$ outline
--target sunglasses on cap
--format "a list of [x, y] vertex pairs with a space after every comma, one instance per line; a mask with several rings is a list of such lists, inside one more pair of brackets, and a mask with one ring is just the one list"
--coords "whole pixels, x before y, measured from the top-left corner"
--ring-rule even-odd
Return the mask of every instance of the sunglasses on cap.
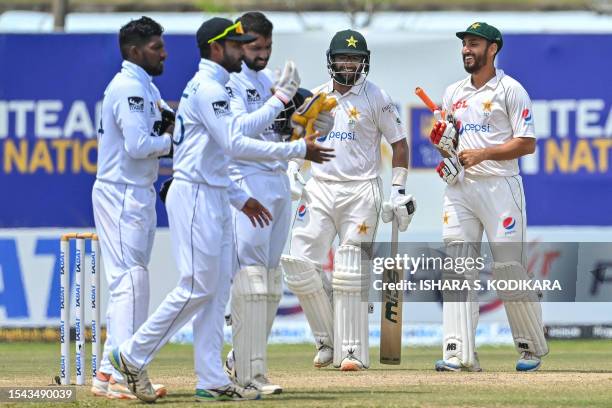
[[210, 44], [215, 41], [219, 40], [225, 37], [229, 34], [231, 33], [234, 29], [236, 34], [244, 34], [244, 31], [242, 25], [240, 21], [238, 21], [238, 22], [228, 27], [220, 34], [208, 40], [208, 44]]

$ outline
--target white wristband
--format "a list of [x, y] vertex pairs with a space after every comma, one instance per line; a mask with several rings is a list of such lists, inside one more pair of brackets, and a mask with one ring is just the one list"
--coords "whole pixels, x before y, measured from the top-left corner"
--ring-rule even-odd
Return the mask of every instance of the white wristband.
[[408, 172], [407, 168], [399, 167], [396, 167], [392, 168], [392, 185], [404, 187], [406, 183]]

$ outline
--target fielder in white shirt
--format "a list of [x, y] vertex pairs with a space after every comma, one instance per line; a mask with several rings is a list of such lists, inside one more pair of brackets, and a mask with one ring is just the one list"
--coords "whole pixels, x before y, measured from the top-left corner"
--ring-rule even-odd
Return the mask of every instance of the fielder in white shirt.
[[[107, 334], [102, 361], [91, 390], [95, 395], [121, 399], [136, 398], [125, 386], [121, 374], [113, 370], [108, 357], [109, 351], [131, 337], [148, 316], [149, 296], [149, 276], [148, 265], [153, 244], [157, 219], [155, 208], [156, 196], [153, 185], [157, 178], [159, 157], [170, 152], [172, 127], [162, 123], [162, 109], [170, 110], [161, 97], [151, 78], [162, 74], [167, 55], [162, 37], [163, 28], [150, 18], [142, 17], [123, 26], [118, 34], [123, 61], [121, 70], [108, 85], [104, 93], [101, 121], [98, 133], [98, 151], [97, 176], [91, 193], [96, 229], [99, 236], [109, 291], [106, 319]], [[158, 391], [162, 396], [166, 392], [162, 387]]]
[[[233, 384], [223, 370], [221, 355], [223, 340], [224, 312], [234, 271], [234, 248], [230, 206], [240, 209], [250, 220], [252, 226], [268, 224], [272, 218], [268, 210], [239, 187], [228, 176], [229, 156], [243, 159], [280, 160], [294, 158], [323, 161], [331, 156], [328, 149], [305, 139], [289, 143], [276, 143], [247, 138], [240, 133], [237, 118], [232, 114], [229, 95], [226, 88], [230, 72], [240, 72], [243, 54], [242, 45], [256, 39], [243, 33], [241, 24], [222, 18], [213, 18], [202, 23], [196, 35], [201, 57], [199, 69], [183, 92], [176, 118], [176, 123], [172, 141], [175, 146], [173, 180], [166, 199], [173, 253], [180, 273], [179, 282], [157, 309], [131, 338], [111, 352], [110, 359], [114, 367], [126, 374], [130, 387], [139, 399], [151, 403], [158, 398], [149, 380], [146, 367], [165, 343], [193, 317], [195, 368], [198, 379], [195, 398], [200, 401], [259, 399], [260, 391]], [[286, 95], [294, 92], [298, 85], [291, 77], [285, 77], [277, 86], [277, 91]]]
[[[337, 98], [337, 107], [333, 110], [334, 125], [331, 131], [318, 139], [320, 143], [334, 148], [337, 156], [333, 162], [312, 166], [312, 177], [306, 185], [296, 213], [290, 246], [290, 255], [282, 258], [287, 285], [297, 295], [315, 337], [317, 353], [314, 359], [315, 368], [332, 364], [345, 372], [369, 368], [368, 333], [368, 303], [361, 298], [363, 280], [360, 272], [361, 243], [371, 244], [375, 237], [380, 214], [387, 223], [395, 217], [402, 232], [409, 226], [414, 210], [409, 213], [408, 208], [414, 208], [414, 198], [405, 192], [408, 158], [406, 135], [395, 106], [385, 92], [367, 80], [370, 54], [364, 37], [356, 31], [346, 30], [334, 34], [327, 54], [327, 66], [332, 80], [312, 91], [323, 91]], [[393, 168], [391, 200], [383, 207], [382, 187], [379, 172], [381, 157], [381, 142], [383, 137], [393, 148]], [[336, 236], [339, 236], [339, 246], [335, 252], [333, 277], [331, 285], [322, 271], [322, 265]], [[298, 178], [295, 170], [290, 178]]]
[[[259, 200], [271, 212], [273, 219], [270, 224], [258, 229], [252, 228], [248, 218], [237, 209], [232, 210], [237, 262], [237, 273], [233, 282], [231, 296], [231, 324], [233, 336], [233, 349], [229, 352], [225, 367], [231, 378], [243, 386], [252, 385], [264, 394], [276, 394], [283, 391], [279, 385], [271, 384], [267, 377], [267, 342], [282, 294], [282, 274], [279, 262], [289, 231], [291, 216], [291, 199], [289, 182], [286, 174], [287, 160], [261, 160], [233, 159], [229, 166], [231, 178], [245, 191]], [[288, 134], [281, 134], [291, 115], [290, 110], [295, 107], [300, 96], [293, 90], [287, 95], [277, 91], [270, 70], [266, 69], [272, 48], [272, 24], [261, 12], [249, 12], [239, 18], [246, 34], [254, 36], [256, 40], [243, 46], [245, 54], [241, 71], [232, 73], [228, 85], [230, 93], [230, 105], [242, 134], [255, 139], [278, 142], [288, 138]], [[334, 122], [331, 114], [321, 114], [314, 128], [324, 133], [328, 132]], [[291, 76], [299, 83], [297, 70], [289, 61], [282, 76]], [[328, 118], [326, 127], [321, 129], [320, 122], [322, 118]]]
[[[445, 157], [438, 167], [439, 174], [448, 185], [444, 197], [443, 220], [443, 239], [450, 256], [475, 257], [479, 255], [483, 231], [487, 234], [494, 260], [493, 278], [497, 280], [530, 280], [525, 265], [526, 208], [521, 177], [519, 173], [518, 158], [534, 152], [536, 146], [530, 97], [521, 84], [494, 66], [494, 58], [504, 45], [501, 33], [494, 27], [483, 22], [476, 22], [456, 36], [462, 40], [462, 55], [465, 69], [470, 75], [448, 87], [443, 97], [443, 110], [450, 115], [435, 124], [430, 137]], [[438, 371], [481, 371], [475, 348], [475, 333], [478, 321], [479, 307], [474, 290], [458, 301], [445, 301], [443, 307], [444, 340], [443, 359], [435, 363]], [[509, 291], [498, 291], [499, 297], [503, 300], [517, 351], [521, 354], [516, 366], [516, 371], [535, 371], [541, 366], [541, 357], [549, 353], [544, 334], [541, 305], [536, 293]], [[468, 270], [461, 279], [478, 280], [478, 270]]]

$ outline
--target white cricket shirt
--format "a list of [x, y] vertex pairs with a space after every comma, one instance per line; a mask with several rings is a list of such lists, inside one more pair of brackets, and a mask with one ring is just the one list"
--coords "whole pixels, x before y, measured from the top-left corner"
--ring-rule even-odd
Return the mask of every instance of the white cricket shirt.
[[[528, 137], [535, 138], [531, 100], [525, 90], [519, 82], [504, 73], [502, 69], [496, 69], [496, 76], [478, 90], [472, 85], [470, 76], [453, 84], [446, 89], [443, 100], [443, 108], [446, 112], [450, 112], [460, 121], [458, 150], [484, 148], [503, 144], [514, 137]], [[519, 174], [518, 158], [512, 160], [496, 161], [488, 160], [465, 170], [467, 174], [480, 175], [513, 176]]]
[[362, 84], [355, 85], [343, 95], [333, 89], [333, 79], [328, 82], [314, 89], [313, 93], [323, 91], [336, 98], [338, 102], [337, 106], [333, 111], [335, 120], [333, 128], [330, 133], [319, 138], [318, 142], [326, 147], [334, 148], [336, 157], [330, 161], [322, 164], [312, 163], [312, 175], [317, 178], [327, 180], [340, 181], [368, 180], [378, 176], [381, 159], [381, 136], [390, 144], [406, 138], [406, 131], [403, 127], [396, 107], [387, 93], [366, 79]]

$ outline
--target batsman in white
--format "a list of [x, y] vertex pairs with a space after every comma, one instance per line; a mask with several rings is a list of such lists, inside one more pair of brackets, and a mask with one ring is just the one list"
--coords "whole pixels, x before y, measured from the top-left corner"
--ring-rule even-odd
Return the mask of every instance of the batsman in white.
[[[148, 265], [155, 234], [156, 220], [154, 183], [157, 179], [159, 157], [170, 152], [172, 124], [161, 117], [173, 117], [172, 113], [161, 97], [151, 78], [162, 74], [167, 55], [162, 37], [163, 28], [151, 18], [143, 17], [120, 28], [119, 41], [123, 61], [121, 70], [113, 79], [104, 92], [101, 121], [98, 133], [98, 153], [97, 174], [92, 193], [93, 208], [96, 228], [100, 240], [109, 292], [106, 319], [107, 334], [102, 361], [91, 389], [95, 395], [126, 399], [135, 397], [126, 386], [121, 374], [113, 370], [108, 357], [109, 351], [129, 338], [147, 318], [149, 301], [149, 278]], [[165, 394], [165, 389], [158, 386], [160, 395]]]
[[[483, 231], [487, 233], [494, 259], [493, 278], [497, 280], [530, 280], [525, 264], [524, 246], [526, 226], [526, 209], [522, 183], [519, 173], [518, 158], [534, 152], [536, 146], [530, 97], [521, 84], [494, 66], [494, 59], [503, 46], [502, 34], [496, 28], [483, 22], [477, 22], [455, 35], [463, 41], [462, 53], [464, 68], [470, 75], [448, 87], [443, 98], [443, 110], [452, 115], [451, 121], [440, 117], [429, 136], [445, 157], [436, 170], [448, 185], [444, 194], [443, 236], [449, 256], [478, 257]], [[443, 345], [443, 359], [435, 363], [438, 371], [481, 371], [475, 348], [475, 333], [478, 320], [479, 308], [475, 293], [471, 292], [461, 301], [444, 302], [443, 309], [444, 340]], [[541, 357], [549, 353], [544, 334], [541, 306], [536, 294], [518, 291], [498, 291], [499, 297], [503, 300], [517, 351], [521, 354], [515, 368], [519, 371], [535, 371], [541, 366]], [[463, 278], [472, 281], [478, 278], [478, 270], [468, 270]]]
[[[238, 208], [249, 217], [252, 226], [268, 224], [272, 217], [267, 209], [241, 189], [228, 176], [229, 156], [245, 159], [276, 159], [305, 158], [309, 160], [324, 161], [330, 156], [327, 149], [314, 143], [314, 139], [303, 139], [289, 143], [277, 143], [244, 137], [241, 133], [237, 118], [232, 114], [229, 95], [226, 88], [230, 72], [240, 72], [243, 53], [242, 45], [256, 39], [252, 36], [245, 35], [240, 22], [234, 24], [225, 18], [212, 18], [201, 24], [196, 36], [201, 58], [198, 71], [184, 89], [179, 106], [173, 139], [174, 151], [174, 180], [169, 189], [166, 199], [173, 252], [180, 275], [179, 283], [167, 296], [158, 308], [131, 338], [112, 351], [110, 357], [113, 366], [124, 373], [134, 394], [143, 401], [152, 402], [158, 398], [148, 377], [146, 367], [165, 343], [193, 317], [195, 368], [198, 379], [195, 397], [199, 401], [242, 400], [259, 398], [260, 394], [256, 389], [241, 387], [231, 382], [223, 370], [221, 355], [225, 306], [228, 300], [231, 280], [234, 273], [234, 247], [230, 205]], [[287, 93], [287, 83], [278, 85]]]
[[[360, 272], [362, 243], [369, 245], [374, 241], [380, 214], [386, 223], [396, 218], [401, 232], [407, 228], [414, 213], [408, 213], [408, 206], [415, 206], [414, 197], [405, 193], [408, 159], [406, 135], [397, 110], [390, 97], [374, 84], [366, 79], [369, 71], [370, 54], [364, 37], [357, 31], [345, 30], [334, 34], [327, 52], [327, 68], [332, 79], [312, 92], [323, 91], [337, 98], [337, 107], [333, 110], [334, 120], [333, 130], [318, 139], [323, 145], [333, 147], [337, 155], [333, 162], [312, 166], [312, 177], [306, 184], [296, 213], [290, 246], [290, 255], [281, 257], [287, 285], [298, 297], [315, 338], [317, 353], [314, 359], [314, 367], [324, 367], [332, 363], [345, 372], [369, 368], [368, 331], [368, 303], [364, 296], [366, 278]], [[382, 136], [393, 148], [391, 198], [384, 206], [380, 173]], [[322, 271], [322, 264], [337, 234], [340, 243], [335, 253], [332, 285]], [[296, 166], [290, 166], [290, 179], [296, 188], [301, 180]]]
[[[237, 260], [237, 273], [233, 282], [231, 296], [231, 321], [233, 337], [233, 348], [228, 355], [225, 367], [230, 377], [240, 385], [245, 387], [251, 385], [265, 394], [276, 394], [283, 391], [279, 385], [269, 383], [267, 376], [267, 342], [282, 294], [282, 275], [279, 261], [288, 235], [291, 217], [291, 201], [286, 160], [252, 160], [236, 158], [230, 162], [230, 176], [245, 192], [255, 196], [271, 212], [273, 219], [270, 224], [260, 229], [254, 229], [246, 216], [236, 209], [232, 211]], [[232, 73], [228, 85], [230, 93], [230, 105], [242, 134], [255, 139], [278, 142], [287, 138], [288, 123], [292, 110], [301, 103], [295, 99], [303, 99], [298, 92], [300, 78], [293, 62], [287, 62], [278, 82], [274, 82], [272, 73], [266, 68], [272, 51], [272, 24], [261, 12], [248, 12], [239, 18], [245, 33], [256, 37], [255, 41], [243, 45], [244, 55], [241, 71]], [[333, 122], [331, 114], [321, 114], [315, 128], [323, 133], [329, 131]]]

